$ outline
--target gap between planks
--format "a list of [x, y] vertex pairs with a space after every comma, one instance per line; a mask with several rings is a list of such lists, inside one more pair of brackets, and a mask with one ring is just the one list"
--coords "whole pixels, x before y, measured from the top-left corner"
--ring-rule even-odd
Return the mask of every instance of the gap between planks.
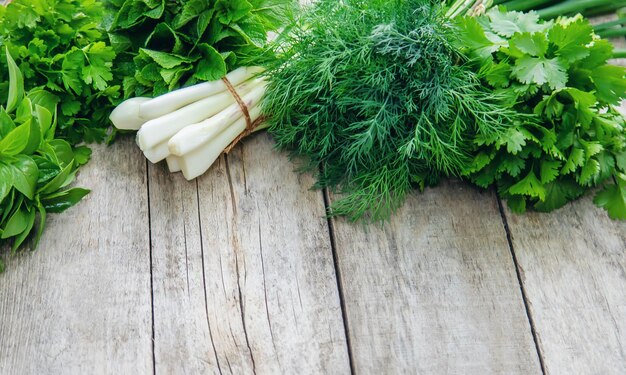
[[528, 300], [521, 269], [516, 255], [509, 226], [508, 221], [501, 198], [496, 196], [498, 207], [502, 220], [504, 230], [506, 235], [512, 260], [514, 265], [525, 310], [538, 358], [542, 374], [546, 375], [546, 371], [544, 361], [543, 354], [539, 344], [537, 332], [532, 312], [529, 307], [529, 302]]

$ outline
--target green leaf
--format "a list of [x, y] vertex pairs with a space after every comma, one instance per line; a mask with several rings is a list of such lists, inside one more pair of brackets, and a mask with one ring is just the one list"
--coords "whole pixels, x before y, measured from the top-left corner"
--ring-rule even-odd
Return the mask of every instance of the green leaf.
[[216, 13], [220, 22], [225, 25], [238, 21], [245, 17], [253, 9], [251, 4], [246, 0], [217, 0], [215, 4]]
[[585, 153], [583, 149], [579, 148], [573, 148], [566, 162], [561, 171], [562, 174], [566, 174], [574, 172], [579, 167], [583, 166], [585, 162]]
[[580, 174], [577, 180], [581, 185], [586, 185], [591, 186], [596, 178], [600, 173], [600, 165], [597, 160], [591, 159], [585, 163], [581, 170]]
[[79, 146], [81, 147], [76, 147], [74, 150], [74, 160], [76, 161], [77, 165], [83, 165], [85, 164], [91, 159], [92, 151], [91, 149], [85, 146]]
[[561, 167], [561, 162], [557, 160], [549, 161], [551, 160], [542, 160], [541, 162], [540, 173], [541, 183], [545, 185], [555, 180], [559, 176], [559, 172]]
[[514, 127], [510, 127], [507, 131], [503, 136], [503, 140], [506, 145], [507, 152], [514, 154], [514, 155], [521, 151], [526, 144], [527, 137], [525, 133], [521, 131], [521, 129]]
[[30, 217], [29, 212], [20, 206], [14, 212], [7, 222], [0, 237], [0, 239], [5, 239], [13, 237], [18, 235], [26, 230], [29, 225]]
[[239, 21], [237, 24], [231, 25], [231, 28], [241, 35], [246, 42], [256, 47], [261, 48], [265, 46], [267, 42], [267, 33], [264, 27], [260, 22], [255, 16], [250, 16], [249, 18]]
[[9, 156], [16, 155], [22, 152], [29, 144], [31, 127], [31, 123], [30, 121], [15, 128], [0, 141], [0, 154], [9, 155]]
[[74, 48], [63, 57], [61, 76], [64, 87], [68, 90], [72, 90], [75, 94], [80, 95], [84, 92], [84, 86], [81, 77], [83, 67], [85, 67], [85, 54], [81, 49]]
[[594, 203], [598, 206], [604, 208], [608, 211], [609, 216], [613, 219], [626, 220], [626, 175], [620, 173], [616, 178], [617, 183], [608, 185], [594, 197]]
[[205, 43], [200, 43], [197, 48], [201, 51], [203, 57], [197, 65], [196, 71], [193, 76], [200, 80], [211, 81], [218, 80], [225, 76], [227, 72], [224, 60], [220, 53], [213, 47]]
[[74, 153], [69, 143], [63, 140], [59, 139], [55, 139], [48, 142], [46, 149], [56, 162], [61, 168], [63, 168], [71, 164], [74, 160]]
[[516, 34], [510, 39], [510, 44], [511, 48], [519, 51], [523, 54], [528, 54], [528, 55], [537, 57], [544, 56], [547, 51], [548, 47], [548, 42], [547, 38], [545, 34], [540, 32], [532, 33], [525, 32]]
[[516, 61], [512, 71], [513, 75], [519, 79], [523, 83], [527, 84], [534, 83], [539, 85], [548, 84], [553, 90], [564, 88], [568, 79], [565, 65], [558, 60], [558, 58], [549, 59], [542, 57], [534, 57], [524, 56]]
[[200, 40], [207, 29], [210, 23], [213, 16], [214, 10], [215, 9], [210, 9], [200, 13], [196, 26], [196, 33], [198, 40]]
[[85, 189], [77, 188], [66, 190], [46, 197], [42, 199], [42, 203], [45, 208], [47, 212], [58, 213], [62, 212], [78, 203], [83, 197], [87, 195], [90, 191]]
[[2, 139], [7, 136], [10, 132], [16, 128], [16, 126], [14, 122], [4, 108], [5, 107], [0, 107], [0, 139]]
[[175, 16], [172, 22], [172, 27], [175, 29], [179, 29], [184, 26], [192, 20], [198, 17], [204, 10], [209, 9], [209, 0], [188, 0], [185, 1], [181, 11]]
[[30, 127], [28, 141], [26, 147], [20, 152], [24, 154], [30, 155], [36, 152], [40, 145], [42, 141], [42, 135], [40, 126], [36, 118], [32, 118], [26, 122]]
[[510, 196], [506, 198], [507, 204], [511, 210], [513, 212], [519, 214], [525, 213], [527, 209], [526, 204], [526, 197], [517, 195], [513, 195], [515, 196]]
[[35, 210], [31, 209], [26, 211], [26, 216], [25, 218], [26, 222], [26, 226], [23, 231], [16, 236], [13, 243], [12, 247], [12, 251], [15, 252], [24, 242], [31, 232], [35, 222], [36, 214]]
[[498, 169], [498, 172], [506, 172], [513, 177], [517, 177], [521, 173], [524, 168], [526, 164], [525, 160], [521, 158], [510, 155], [503, 158]]
[[72, 178], [72, 173], [74, 164], [72, 161], [71, 163], [61, 170], [61, 171], [55, 178], [50, 181], [43, 187], [38, 192], [43, 196], [55, 193], [58, 189], [65, 185], [68, 179]]
[[470, 55], [478, 56], [482, 59], [487, 59], [491, 58], [492, 53], [496, 52], [502, 45], [506, 44], [504, 40], [500, 38], [500, 40], [496, 42], [488, 38], [484, 29], [475, 17], [471, 17], [459, 17], [454, 20], [456, 25], [459, 29], [459, 32], [454, 35], [458, 38], [458, 46], [464, 49], [466, 48], [470, 50]]
[[509, 194], [527, 195], [527, 196], [539, 198], [540, 200], [544, 200], [546, 195], [546, 191], [543, 185], [536, 176], [532, 170], [526, 177], [514, 185], [509, 188]]
[[49, 131], [52, 126], [53, 122], [53, 118], [52, 114], [49, 110], [42, 106], [37, 104], [35, 107], [37, 122], [39, 123], [40, 129], [41, 134], [45, 134]]
[[187, 58], [173, 54], [141, 48], [139, 52], [148, 56], [156, 63], [161, 67], [169, 69], [180, 66], [181, 64], [191, 62], [191, 60]]
[[533, 206], [534, 209], [541, 212], [549, 212], [562, 207], [568, 202], [581, 196], [584, 191], [581, 187], [574, 182], [569, 180], [555, 181], [545, 185], [546, 191], [546, 195], [544, 200], [536, 202]]
[[622, 99], [626, 98], [626, 67], [607, 65], [594, 68], [591, 73], [591, 79], [592, 79], [596, 89], [596, 97], [601, 101], [608, 104], [617, 105]]
[[116, 55], [112, 47], [107, 46], [104, 42], [97, 42], [92, 44], [85, 50], [87, 57], [88, 64], [82, 67], [81, 72], [83, 81], [88, 84], [92, 84], [97, 89], [101, 91], [105, 90], [109, 86], [107, 82], [113, 79], [113, 75], [111, 70], [114, 59]]
[[77, 101], [66, 101], [61, 103], [61, 112], [66, 116], [72, 116], [77, 115], [81, 108], [81, 103]]
[[626, 172], [626, 150], [623, 151], [615, 155], [616, 163], [618, 167], [622, 172]]
[[37, 165], [33, 159], [24, 155], [18, 155], [15, 160], [11, 165], [12, 167], [13, 183], [16, 189], [29, 199], [34, 199], [35, 191], [39, 175], [39, 170]]
[[589, 55], [585, 58], [577, 63], [579, 66], [592, 70], [607, 63], [607, 61], [613, 57], [613, 46], [611, 42], [607, 40], [603, 39], [595, 40], [589, 45], [586, 47], [589, 52]]
[[0, 206], [3, 200], [7, 197], [13, 185], [13, 176], [10, 167], [0, 162]]
[[562, 22], [558, 22], [550, 29], [548, 34], [550, 41], [558, 47], [556, 55], [568, 62], [574, 62], [585, 58], [590, 55], [590, 51], [587, 45], [592, 42], [593, 29], [587, 20], [581, 18], [572, 22], [566, 23]]
[[527, 13], [515, 12], [503, 12], [495, 8], [493, 8], [488, 11], [487, 15], [490, 19], [492, 29], [499, 34], [506, 37], [512, 37], [514, 34], [527, 32], [531, 33], [543, 31], [552, 26], [550, 22], [539, 23], [539, 15], [532, 11]]
[[19, 69], [8, 50], [8, 48], [5, 48], [5, 52], [8, 66], [9, 74], [9, 89], [7, 102], [6, 109], [7, 112], [12, 112], [18, 105], [21, 102], [24, 95], [24, 82], [22, 74]]

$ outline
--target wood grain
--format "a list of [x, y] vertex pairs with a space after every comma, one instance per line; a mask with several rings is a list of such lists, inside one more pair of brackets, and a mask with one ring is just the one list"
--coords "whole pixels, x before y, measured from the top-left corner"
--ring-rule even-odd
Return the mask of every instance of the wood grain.
[[274, 151], [268, 136], [260, 135], [247, 140], [227, 157], [222, 157], [198, 182], [199, 202], [195, 196], [195, 183], [184, 182], [178, 176], [170, 177], [160, 166], [151, 172], [151, 207], [155, 312], [155, 352], [157, 373], [204, 373], [208, 372], [273, 374], [282, 373], [349, 373], [349, 362], [328, 230], [321, 193], [307, 190], [312, 181], [293, 172], [293, 165], [284, 155]]
[[401, 210], [384, 226], [363, 228], [349, 224], [342, 219], [334, 220], [334, 234], [354, 366], [357, 373], [484, 374], [537, 374], [541, 372], [513, 263], [495, 197], [492, 193], [481, 193], [458, 182], [452, 182], [410, 197]]
[[149, 165], [150, 209], [152, 255], [152, 275], [153, 279], [155, 368], [157, 374], [167, 374], [182, 373], [187, 374], [218, 373], [219, 369], [211, 340], [211, 333], [207, 318], [204, 284], [203, 256], [200, 239], [200, 229], [198, 209], [197, 181], [187, 182], [180, 173], [170, 175], [165, 164]]
[[9, 261], [6, 272], [0, 275], [0, 374], [89, 374], [112, 373], [143, 374], [152, 372], [149, 246], [145, 162], [130, 139], [122, 139], [111, 147], [95, 147], [93, 160], [81, 170], [77, 184], [92, 189], [92, 193], [80, 204], [60, 215], [51, 215], [48, 227], [37, 251], [20, 255]]
[[521, 216], [507, 212], [513, 245], [522, 275], [531, 314], [534, 320], [540, 349], [548, 374], [626, 374], [626, 223], [611, 221], [605, 212], [595, 207], [591, 201], [591, 196], [550, 214], [530, 213]]

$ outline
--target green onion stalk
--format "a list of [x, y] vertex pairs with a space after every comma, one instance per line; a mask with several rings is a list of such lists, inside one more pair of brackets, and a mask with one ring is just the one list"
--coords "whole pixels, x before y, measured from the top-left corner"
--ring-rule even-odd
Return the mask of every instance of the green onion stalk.
[[626, 0], [450, 0], [445, 2], [449, 4], [449, 10], [446, 16], [471, 15], [474, 10], [482, 7], [488, 9], [493, 6], [503, 6], [510, 11], [519, 11], [526, 12], [531, 10], [536, 11], [543, 19], [549, 19], [564, 15], [572, 15], [578, 13], [588, 16], [612, 13], [621, 8], [626, 7]]

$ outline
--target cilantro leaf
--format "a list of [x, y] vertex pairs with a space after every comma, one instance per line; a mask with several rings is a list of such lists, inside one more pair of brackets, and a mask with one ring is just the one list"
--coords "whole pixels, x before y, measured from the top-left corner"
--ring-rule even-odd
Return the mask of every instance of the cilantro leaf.
[[517, 12], [502, 12], [496, 8], [492, 8], [487, 14], [491, 21], [490, 26], [497, 33], [505, 37], [511, 37], [516, 33], [523, 33], [527, 32], [532, 33], [546, 30], [550, 25], [550, 23], [539, 23], [539, 15], [535, 12], [532, 11], [527, 13]]
[[525, 32], [523, 33], [516, 33], [510, 40], [510, 47], [513, 49], [525, 54], [536, 57], [544, 56], [548, 49], [548, 40], [545, 34], [540, 32], [533, 33]]
[[561, 167], [561, 162], [557, 160], [542, 160], [540, 168], [540, 179], [542, 184], [547, 184], [553, 182], [559, 175], [559, 171]]
[[557, 89], [564, 88], [568, 80], [565, 65], [557, 58], [549, 59], [542, 57], [538, 57], [524, 56], [516, 61], [512, 71], [513, 75], [523, 83], [529, 84], [532, 83], [542, 85], [546, 83], [553, 89]]
[[532, 197], [538, 198], [543, 201], [546, 195], [546, 190], [544, 186], [541, 182], [532, 170], [527, 176], [509, 188], [508, 190], [510, 194], [524, 195]]
[[549, 31], [548, 36], [551, 42], [555, 44], [558, 48], [555, 54], [568, 62], [572, 62], [583, 59], [592, 54], [587, 46], [592, 41], [593, 29], [589, 22], [581, 18], [573, 22], [563, 23], [565, 22], [557, 22]]
[[594, 199], [594, 203], [598, 206], [606, 209], [610, 217], [614, 219], [626, 220], [626, 175], [622, 174], [616, 175], [616, 183], [608, 185], [601, 191], [597, 193]]
[[608, 104], [617, 105], [622, 99], [626, 98], [626, 67], [607, 65], [594, 68], [591, 73], [591, 77], [597, 90], [596, 95], [598, 99]]

